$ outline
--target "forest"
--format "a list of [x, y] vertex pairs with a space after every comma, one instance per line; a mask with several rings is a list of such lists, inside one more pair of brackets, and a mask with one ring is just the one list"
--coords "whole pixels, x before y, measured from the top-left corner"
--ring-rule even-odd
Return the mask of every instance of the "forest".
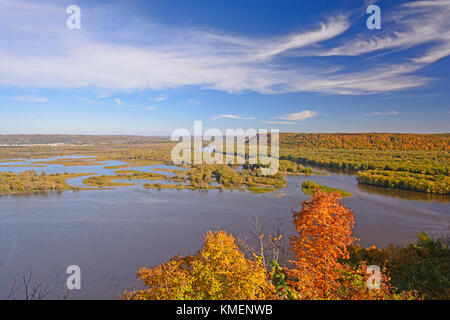
[[450, 133], [436, 134], [411, 134], [389, 133], [280, 133], [280, 147], [300, 149], [306, 148], [331, 149], [359, 149], [392, 150], [401, 150], [450, 151]]
[[308, 149], [280, 149], [280, 158], [285, 159], [307, 165], [315, 166], [334, 169], [346, 170], [350, 172], [354, 172], [362, 170], [373, 170], [400, 171], [431, 175], [438, 174], [449, 175], [450, 153], [448, 152], [431, 151], [425, 152], [425, 151], [359, 150]]
[[349, 149], [288, 149], [284, 148], [280, 150], [280, 158], [307, 165], [332, 169], [344, 170], [353, 173], [357, 174], [359, 183], [374, 185], [387, 188], [394, 188], [431, 193], [444, 194], [449, 194], [449, 182], [450, 152], [446, 151], [415, 151], [393, 150], [371, 150], [365, 149], [359, 150]]
[[76, 190], [80, 188], [70, 186], [66, 182], [67, 179], [87, 175], [85, 174], [67, 174], [69, 173], [61, 174], [45, 174], [45, 172], [38, 174], [34, 171], [29, 170], [17, 174], [10, 172], [0, 172], [0, 193], [25, 193], [32, 192], [53, 191]]
[[397, 171], [366, 170], [368, 171], [359, 171], [357, 174], [357, 179], [359, 183], [367, 184], [392, 189], [402, 189], [430, 193], [447, 195], [450, 194], [450, 177], [447, 175], [434, 175]]

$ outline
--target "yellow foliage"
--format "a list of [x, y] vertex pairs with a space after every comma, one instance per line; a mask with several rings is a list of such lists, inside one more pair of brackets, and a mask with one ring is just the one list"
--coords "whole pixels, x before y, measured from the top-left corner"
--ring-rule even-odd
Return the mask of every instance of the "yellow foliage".
[[208, 231], [204, 239], [204, 244], [201, 250], [196, 255], [184, 257], [176, 256], [169, 261], [152, 269], [142, 268], [137, 273], [138, 278], [149, 288], [125, 293], [125, 299], [141, 300], [168, 299], [174, 300], [178, 299], [213, 300], [218, 299], [223, 300], [248, 299], [252, 300], [259, 299], [275, 299], [275, 287], [270, 283], [268, 273], [259, 258], [255, 261], [247, 259], [237, 246], [232, 235], [220, 230], [215, 232]]

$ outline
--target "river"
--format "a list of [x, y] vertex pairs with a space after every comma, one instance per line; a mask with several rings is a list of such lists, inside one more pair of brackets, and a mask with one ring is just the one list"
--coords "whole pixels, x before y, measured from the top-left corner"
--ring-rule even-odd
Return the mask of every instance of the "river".
[[[306, 179], [352, 192], [355, 196], [342, 200], [355, 213], [355, 234], [364, 246], [375, 245], [382, 248], [390, 243], [403, 244], [416, 239], [417, 232], [423, 231], [437, 236], [450, 224], [449, 197], [438, 196], [434, 197], [414, 192], [386, 190], [380, 188], [358, 185], [355, 176], [333, 172], [328, 175], [302, 176], [287, 176], [288, 186], [277, 191], [265, 194], [252, 194], [248, 192], [211, 190], [205, 191], [144, 189], [141, 182], [134, 186], [121, 187], [114, 189], [56, 192], [40, 194], [0, 196], [0, 298], [5, 298], [9, 293], [15, 278], [18, 285], [31, 269], [33, 282], [47, 284], [55, 299], [62, 294], [67, 275], [64, 270], [70, 265], [77, 265], [81, 267], [82, 289], [70, 291], [69, 299], [115, 299], [125, 289], [131, 289], [139, 285], [135, 277], [136, 270], [144, 266], [151, 267], [166, 261], [176, 254], [192, 254], [201, 247], [203, 234], [208, 230], [222, 228], [234, 234], [249, 235], [250, 219], [257, 216], [267, 233], [274, 233], [279, 226], [286, 239], [295, 232], [291, 224], [292, 210], [299, 210], [301, 201], [307, 198], [301, 191], [301, 183]], [[99, 174], [112, 174], [115, 170], [102, 167], [123, 164], [116, 161], [110, 161], [94, 166], [64, 167], [60, 165], [49, 165], [45, 167], [0, 167], [0, 171], [15, 171], [32, 170], [49, 173], [64, 172], [95, 172]], [[2, 164], [32, 165], [35, 160]], [[82, 177], [68, 181], [75, 185], [82, 185]], [[148, 171], [156, 167], [139, 167], [134, 169]]]

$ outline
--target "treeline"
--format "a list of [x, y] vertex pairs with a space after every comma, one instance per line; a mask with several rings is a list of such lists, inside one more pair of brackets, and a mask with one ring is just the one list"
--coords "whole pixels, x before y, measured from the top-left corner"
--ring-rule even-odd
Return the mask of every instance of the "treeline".
[[160, 137], [139, 136], [117, 135], [57, 135], [35, 134], [29, 135], [19, 134], [17, 135], [0, 135], [0, 144], [14, 145], [31, 144], [63, 144], [84, 145], [88, 144], [101, 145], [107, 145], [134, 144], [153, 143], [159, 141], [166, 141], [169, 139]]
[[299, 164], [295, 162], [287, 160], [280, 160], [279, 163], [279, 171], [289, 173], [295, 173], [312, 174], [314, 173], [312, 169], [310, 168], [304, 168], [302, 164]]
[[66, 174], [61, 174], [47, 175], [43, 172], [42, 174], [38, 174], [34, 171], [29, 170], [16, 174], [12, 172], [0, 172], [0, 193], [30, 192], [47, 191], [54, 191], [73, 190], [74, 188], [66, 184], [65, 181], [70, 175]]
[[133, 160], [140, 161], [138, 160], [153, 161], [157, 161], [172, 164], [171, 155], [171, 148], [165, 145], [158, 147], [157, 149], [154, 145], [150, 148], [146, 149], [141, 149], [131, 150], [126, 152], [122, 152], [121, 154], [117, 156], [117, 160]]
[[290, 149], [282, 149], [280, 152], [280, 158], [285, 159], [307, 165], [353, 171], [371, 170], [399, 171], [423, 174], [434, 175], [449, 175], [450, 159], [450, 152], [442, 151], [407, 151], [375, 150], [341, 150], [319, 149], [304, 149], [300, 150]]
[[[365, 149], [388, 150], [443, 150], [450, 151], [450, 133], [436, 134], [411, 134], [389, 133], [280, 133], [280, 146], [288, 148], [313, 148], [336, 149]], [[165, 137], [133, 136], [121, 135], [44, 135], [40, 134], [30, 135], [25, 135], [0, 135], [0, 144], [16, 145], [27, 144], [49, 144], [60, 143], [78, 145], [136, 145], [171, 142]]]
[[318, 189], [324, 192], [329, 193], [339, 192], [340, 193], [342, 197], [349, 197], [353, 196], [350, 192], [343, 190], [326, 186], [322, 185], [320, 185], [312, 181], [307, 180], [302, 183], [302, 190], [305, 194], [309, 195], [313, 195]]
[[407, 172], [391, 171], [369, 170], [367, 171], [362, 171], [358, 172], [357, 177], [358, 182], [360, 183], [394, 189], [402, 189], [429, 193], [442, 194], [450, 194], [450, 177], [445, 175], [436, 175], [418, 174]]
[[364, 149], [387, 150], [441, 150], [450, 151], [450, 133], [438, 134], [411, 134], [389, 133], [280, 133], [280, 147], [289, 148], [312, 148], [335, 149]]
[[156, 139], [152, 142], [135, 144], [131, 142], [122, 141], [124, 144], [102, 143], [93, 144], [49, 146], [43, 145], [17, 146], [0, 147], [0, 159], [14, 159], [37, 158], [45, 158], [57, 156], [65, 156], [84, 155], [97, 156], [105, 159], [126, 161], [131, 160], [149, 160], [170, 162], [170, 155], [171, 149], [174, 143], [168, 140], [158, 140]]
[[449, 194], [449, 184], [450, 152], [446, 151], [414, 151], [392, 150], [355, 150], [309, 149], [282, 149], [280, 152], [280, 158], [307, 165], [358, 172], [358, 179], [359, 183], [374, 185], [387, 188], [393, 188], [440, 194]]

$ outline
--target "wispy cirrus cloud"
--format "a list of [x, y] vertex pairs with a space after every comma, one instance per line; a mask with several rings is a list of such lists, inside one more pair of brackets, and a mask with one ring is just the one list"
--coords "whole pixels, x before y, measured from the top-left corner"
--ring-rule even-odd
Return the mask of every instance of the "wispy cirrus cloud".
[[220, 115], [212, 117], [211, 119], [213, 120], [217, 120], [222, 118], [227, 119], [244, 120], [254, 120], [257, 118], [252, 116], [248, 117], [245, 117], [233, 114], [220, 114]]
[[[450, 11], [450, 0], [426, 0], [424, 1], [414, 1], [402, 4], [395, 10], [388, 12], [386, 16], [383, 15], [383, 23], [389, 24], [389, 27], [383, 32], [384, 36], [372, 36], [368, 38], [362, 35], [339, 46], [320, 52], [316, 54], [327, 56], [336, 55], [343, 55], [354, 56], [387, 49], [405, 49], [426, 43], [443, 43], [448, 44], [450, 40], [450, 22], [448, 18]], [[440, 48], [437, 45], [435, 49]]]
[[115, 97], [114, 102], [119, 105], [123, 105], [122, 101], [118, 98], [116, 98]]
[[264, 120], [260, 122], [267, 124], [286, 125], [294, 125], [301, 121], [302, 121], [318, 116], [318, 113], [314, 111], [308, 110], [304, 110], [297, 112], [278, 116], [273, 118], [275, 120]]
[[150, 99], [155, 101], [158, 102], [164, 101], [167, 100], [167, 96], [163, 95], [161, 95], [155, 98], [150, 98]]
[[79, 100], [90, 104], [95, 103], [95, 101], [82, 96], [74, 96], [75, 98]]
[[343, 33], [349, 28], [350, 24], [346, 16], [341, 15], [336, 18], [329, 19], [326, 23], [321, 23], [319, 29], [291, 35], [278, 39], [273, 39], [270, 44], [265, 44], [265, 47], [261, 48], [259, 52], [254, 56], [259, 59], [265, 59], [273, 57], [287, 51], [304, 47], [318, 43], [335, 37]]
[[201, 100], [195, 99], [188, 99], [186, 102], [189, 104], [201, 104], [202, 102]]
[[48, 99], [46, 97], [35, 95], [21, 95], [19, 96], [15, 96], [11, 98], [11, 100], [23, 102], [33, 102], [44, 103], [48, 102]]
[[402, 114], [397, 111], [385, 111], [381, 112], [374, 112], [366, 114], [366, 115], [371, 116], [396, 116]]
[[[156, 24], [130, 24], [107, 37], [82, 28], [79, 33], [73, 33], [60, 25], [59, 12], [66, 11], [59, 4], [38, 6], [34, 2], [21, 0], [0, 0], [0, 30], [9, 40], [3, 44], [0, 36], [0, 86], [26, 86], [40, 88], [70, 88], [91, 87], [110, 92], [149, 89], [155, 90], [191, 86], [233, 93], [248, 91], [270, 94], [297, 92], [316, 92], [330, 94], [357, 95], [379, 93], [425, 86], [432, 79], [417, 74], [422, 68], [450, 54], [450, 37], [448, 17], [450, 12], [450, 1], [444, 0], [414, 1], [393, 9], [388, 17], [390, 25], [386, 35], [367, 38], [362, 35], [336, 46], [325, 45], [326, 41], [344, 36], [351, 24], [347, 14], [336, 15], [298, 32], [274, 37], [252, 37], [186, 28], [178, 29]], [[431, 45], [423, 54], [403, 58], [389, 65], [380, 60], [369, 65], [363, 71], [334, 63], [334, 55], [362, 56], [386, 49], [402, 50], [424, 44]], [[98, 16], [98, 24], [106, 23], [123, 12], [109, 7], [105, 10], [98, 4], [90, 13]], [[327, 62], [312, 64], [303, 60], [304, 54]], [[38, 21], [29, 18], [35, 16], [39, 10]], [[98, 12], [109, 12], [107, 17]], [[286, 55], [296, 60], [285, 59]]]
[[263, 120], [262, 123], [269, 124], [287, 125], [294, 125], [295, 123], [296, 122], [288, 121], [275, 121], [267, 120]]
[[314, 117], [318, 116], [318, 114], [314, 111], [308, 110], [304, 110], [302, 111], [285, 115], [277, 117], [279, 119], [284, 120], [297, 121], [301, 121]]
[[109, 93], [104, 93], [104, 92], [99, 94], [95, 97], [98, 99], [102, 99], [110, 97], [112, 95]]

